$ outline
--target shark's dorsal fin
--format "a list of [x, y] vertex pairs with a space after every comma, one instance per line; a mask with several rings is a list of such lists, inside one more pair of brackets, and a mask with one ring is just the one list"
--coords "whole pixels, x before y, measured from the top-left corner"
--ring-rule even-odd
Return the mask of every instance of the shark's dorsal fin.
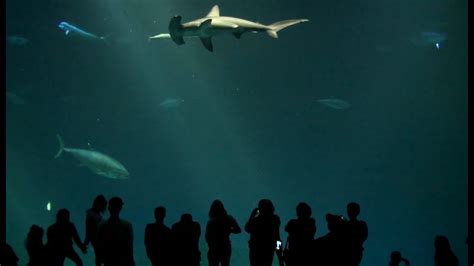
[[220, 11], [218, 5], [214, 5], [207, 15], [206, 17], [216, 17], [220, 16]]
[[94, 151], [94, 150], [89, 142], [87, 143], [89, 150]]

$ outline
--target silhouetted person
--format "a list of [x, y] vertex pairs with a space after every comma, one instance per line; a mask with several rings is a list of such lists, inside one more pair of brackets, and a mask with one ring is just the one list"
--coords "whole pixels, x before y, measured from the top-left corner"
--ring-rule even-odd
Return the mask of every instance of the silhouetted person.
[[343, 216], [326, 213], [326, 219], [327, 223], [329, 232], [325, 235], [314, 240], [313, 251], [313, 257], [311, 260], [315, 265], [332, 266], [337, 266], [348, 265], [347, 250], [347, 246], [345, 234], [345, 229], [347, 222]]
[[402, 262], [407, 266], [411, 265], [410, 264], [410, 263], [407, 259], [403, 258], [400, 252], [398, 251], [393, 251], [391, 254], [391, 259], [389, 263], [389, 266], [400, 266], [401, 261]]
[[97, 245], [100, 254], [103, 259], [104, 266], [134, 266], [135, 264], [133, 254], [133, 232], [132, 225], [127, 221], [120, 218], [119, 215], [124, 203], [120, 197], [112, 197], [108, 203], [108, 208], [110, 215], [109, 219], [99, 224], [97, 232]]
[[64, 265], [65, 258], [68, 258], [73, 261], [76, 265], [81, 266], [83, 265], [82, 260], [73, 248], [73, 240], [85, 255], [86, 251], [86, 246], [82, 243], [75, 225], [70, 220], [70, 212], [66, 209], [60, 209], [57, 213], [56, 222], [48, 228], [47, 233], [47, 244], [46, 244], [51, 265]]
[[28, 266], [43, 266], [49, 264], [46, 260], [46, 250], [43, 241], [44, 229], [36, 225], [32, 225], [26, 238], [25, 245], [29, 258]]
[[5, 242], [2, 246], [2, 248], [0, 254], [0, 264], [3, 266], [3, 265], [8, 266], [17, 266], [18, 264], [19, 259], [12, 248], [11, 247], [11, 246], [6, 243]]
[[102, 265], [102, 259], [99, 251], [97, 248], [97, 229], [99, 224], [104, 220], [103, 215], [105, 211], [107, 206], [107, 202], [106, 198], [102, 195], [98, 195], [94, 200], [92, 207], [86, 211], [86, 218], [85, 225], [86, 232], [85, 237], [84, 244], [87, 245], [91, 243], [94, 250], [95, 256], [95, 262], [96, 266]]
[[363, 254], [363, 244], [366, 240], [368, 236], [368, 229], [367, 224], [363, 221], [357, 219], [357, 217], [360, 213], [360, 207], [358, 203], [352, 202], [347, 205], [347, 214], [349, 218], [346, 227], [347, 249], [348, 266], [358, 266], [362, 260]]
[[241, 229], [235, 219], [231, 216], [227, 214], [223, 204], [219, 199], [212, 202], [209, 213], [209, 220], [207, 224], [205, 237], [209, 247], [208, 256], [209, 266], [226, 266], [230, 265], [231, 247], [230, 234], [232, 233], [236, 234], [241, 233]]
[[282, 241], [279, 234], [280, 218], [274, 214], [275, 209], [273, 203], [267, 199], [263, 199], [258, 202], [258, 207], [253, 210], [245, 226], [245, 231], [250, 234], [249, 247], [249, 252], [250, 266], [272, 266], [273, 258], [276, 247], [276, 241]]
[[146, 251], [147, 255], [151, 262], [153, 266], [164, 265], [170, 265], [171, 237], [171, 229], [164, 224], [164, 219], [166, 216], [166, 208], [159, 206], [154, 211], [155, 223], [151, 223], [146, 226], [144, 239], [145, 243]]
[[435, 248], [435, 254], [434, 258], [435, 266], [459, 266], [459, 262], [458, 259], [451, 249], [449, 241], [447, 237], [438, 235], [435, 238], [434, 244]]
[[191, 214], [187, 213], [182, 215], [180, 221], [172, 225], [171, 233], [172, 231], [173, 252], [172, 265], [183, 265], [196, 266], [200, 265], [201, 257], [201, 253], [199, 249], [199, 241], [201, 230], [199, 223], [193, 221]]
[[289, 221], [287, 225], [285, 226], [285, 230], [288, 234], [288, 251], [289, 257], [285, 259], [287, 265], [293, 266], [304, 265], [308, 264], [311, 256], [311, 248], [310, 248], [316, 232], [316, 221], [311, 216], [312, 212], [311, 208], [307, 203], [302, 202], [297, 205], [296, 210], [297, 219], [293, 219]]

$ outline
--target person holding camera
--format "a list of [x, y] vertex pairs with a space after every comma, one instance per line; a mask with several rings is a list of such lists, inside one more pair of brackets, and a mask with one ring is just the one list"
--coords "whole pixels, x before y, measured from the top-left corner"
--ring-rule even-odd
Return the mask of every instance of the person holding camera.
[[[280, 218], [274, 213], [275, 209], [273, 203], [267, 199], [263, 199], [258, 202], [258, 207], [253, 210], [245, 226], [245, 231], [250, 234], [249, 247], [249, 252], [250, 266], [272, 266], [273, 258], [276, 248], [279, 250], [277, 254], [281, 259], [281, 239], [279, 234]], [[277, 241], [279, 241], [279, 245], [277, 245]]]
[[389, 266], [400, 266], [401, 261], [402, 262], [407, 266], [411, 265], [410, 264], [410, 263], [407, 259], [403, 258], [400, 252], [398, 251], [393, 251], [391, 254], [391, 259], [389, 263]]

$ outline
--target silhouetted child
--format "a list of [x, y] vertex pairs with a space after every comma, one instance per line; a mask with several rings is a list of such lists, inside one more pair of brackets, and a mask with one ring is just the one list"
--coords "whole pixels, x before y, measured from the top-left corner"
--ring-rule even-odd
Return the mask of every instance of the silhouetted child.
[[263, 199], [258, 202], [258, 207], [253, 210], [245, 226], [246, 232], [250, 234], [249, 247], [249, 252], [250, 266], [270, 266], [272, 265], [274, 253], [276, 249], [276, 241], [282, 241], [279, 234], [280, 218], [274, 214], [275, 209], [273, 203], [267, 199]]
[[132, 226], [128, 221], [121, 219], [119, 215], [124, 203], [120, 197], [112, 197], [108, 203], [108, 208], [110, 215], [109, 219], [99, 224], [97, 231], [97, 245], [100, 254], [103, 259], [104, 266], [134, 266], [135, 264], [133, 254], [133, 230]]
[[223, 204], [219, 199], [212, 202], [209, 212], [209, 220], [207, 224], [205, 237], [209, 247], [208, 256], [209, 266], [226, 266], [230, 265], [231, 249], [230, 233], [236, 234], [241, 233], [241, 229], [235, 219], [231, 216], [227, 214]]
[[145, 233], [145, 238], [144, 236], [146, 251], [147, 255], [151, 262], [153, 266], [164, 265], [170, 265], [170, 260], [171, 242], [171, 229], [164, 224], [164, 219], [166, 216], [166, 208], [159, 206], [154, 211], [155, 223], [151, 223], [146, 226]]
[[348, 266], [358, 266], [362, 260], [363, 254], [363, 244], [366, 240], [368, 236], [368, 229], [367, 224], [363, 221], [357, 219], [357, 217], [360, 213], [360, 207], [358, 203], [352, 202], [347, 205], [347, 213], [349, 220], [346, 227], [347, 249]]
[[60, 209], [57, 213], [56, 222], [47, 229], [47, 245], [48, 255], [51, 265], [63, 265], [66, 257], [73, 261], [76, 265], [81, 266], [83, 265], [82, 260], [73, 248], [73, 240], [85, 255], [86, 251], [86, 246], [82, 242], [75, 226], [70, 220], [70, 212], [66, 209]]
[[28, 266], [43, 266], [49, 264], [46, 260], [46, 251], [45, 247], [43, 243], [44, 229], [36, 225], [32, 225], [28, 233], [25, 243], [25, 245], [29, 258]]
[[11, 247], [11, 246], [4, 242], [0, 251], [0, 264], [6, 266], [17, 266], [18, 264], [19, 259], [12, 248]]
[[399, 266], [401, 262], [404, 262], [405, 265], [408, 266], [410, 265], [410, 263], [407, 259], [403, 258], [400, 252], [398, 251], [393, 251], [391, 254], [391, 259], [389, 263], [389, 266]]
[[86, 232], [85, 237], [84, 244], [87, 245], [91, 243], [94, 250], [95, 256], [95, 262], [96, 266], [102, 265], [102, 260], [99, 252], [97, 248], [97, 230], [98, 226], [103, 220], [103, 214], [105, 211], [107, 206], [107, 202], [106, 198], [102, 195], [98, 195], [94, 200], [92, 207], [86, 211], [86, 219], [85, 224]]
[[181, 220], [173, 225], [171, 231], [172, 231], [173, 251], [172, 265], [176, 265], [199, 266], [201, 259], [201, 253], [199, 249], [199, 240], [201, 232], [200, 226], [198, 222], [193, 221], [191, 214], [186, 213], [181, 216]]
[[313, 258], [310, 260], [316, 265], [323, 265], [327, 266], [332, 265], [336, 266], [343, 265], [348, 265], [346, 237], [345, 236], [345, 229], [347, 222], [342, 215], [336, 215], [328, 213], [326, 215], [326, 219], [329, 232], [325, 235], [314, 240], [313, 245]]
[[435, 254], [434, 258], [435, 266], [459, 266], [459, 262], [458, 259], [451, 249], [449, 241], [447, 237], [439, 235], [435, 237], [434, 245], [435, 247]]
[[311, 217], [312, 212], [311, 207], [307, 204], [302, 202], [297, 205], [296, 210], [297, 219], [291, 219], [285, 227], [285, 230], [288, 234], [288, 250], [285, 254], [286, 258], [285, 259], [286, 265], [292, 266], [295, 265], [304, 265], [309, 263], [311, 256], [311, 248], [310, 248], [316, 232], [316, 223], [315, 219]]

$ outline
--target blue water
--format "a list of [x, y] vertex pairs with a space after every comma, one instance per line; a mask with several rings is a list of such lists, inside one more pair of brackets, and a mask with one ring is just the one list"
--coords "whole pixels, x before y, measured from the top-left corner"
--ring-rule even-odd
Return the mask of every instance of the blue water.
[[[166, 206], [168, 213], [165, 222], [170, 226], [185, 212], [190, 212], [204, 231], [211, 202], [218, 197], [242, 227], [260, 198], [271, 198], [284, 226], [295, 214], [295, 206], [302, 200], [311, 205], [317, 224], [317, 238], [327, 232], [324, 216], [328, 212], [345, 215], [345, 205], [351, 201], [359, 202], [362, 209], [360, 218], [367, 222], [369, 229], [362, 265], [387, 265], [392, 250], [399, 250], [415, 265], [433, 265], [434, 235], [445, 234], [463, 265], [467, 260], [467, 60], [467, 1], [350, 1], [226, 0], [218, 2], [222, 15], [239, 17], [266, 24], [293, 18], [308, 18], [309, 22], [294, 25], [278, 33], [279, 39], [272, 39], [264, 33], [245, 33], [239, 41], [233, 35], [213, 37], [214, 52], [208, 52], [197, 38], [189, 38], [181, 47], [169, 40], [147, 40], [148, 36], [167, 32], [169, 20], [179, 13], [185, 22], [205, 15], [216, 2], [183, 0], [175, 1], [125, 0], [84, 1], [34, 0], [6, 0], [6, 36], [18, 36], [29, 40], [24, 45], [6, 44], [6, 126], [7, 239], [25, 266], [28, 259], [23, 243], [30, 225], [37, 224], [45, 228], [54, 222], [55, 212], [60, 208], [69, 208], [73, 220], [83, 238], [85, 213], [96, 195], [121, 196], [125, 203], [122, 216], [133, 224], [136, 265], [147, 265], [143, 241], [145, 224], [153, 222], [153, 209], [158, 205]], [[131, 174], [128, 180], [107, 179], [82, 166], [69, 154], [53, 159], [59, 149], [55, 134], [61, 134], [67, 147], [88, 149], [88, 145], [120, 161]], [[110, 36], [107, 41], [91, 41], [69, 38], [57, 27], [60, 21], [66, 21], [98, 36]], [[247, 233], [233, 237], [232, 265], [248, 265]], [[416, 45], [411, 39], [423, 32], [436, 32], [445, 37], [440, 50], [434, 45]], [[335, 109], [322, 106], [317, 100], [337, 98], [349, 104], [351, 108]], [[202, 265], [207, 264], [205, 242], [201, 236]], [[181, 99], [169, 108], [159, 105], [168, 99]], [[83, 259], [87, 266], [94, 262], [90, 251]], [[50, 200], [52, 212], [45, 209]]]

